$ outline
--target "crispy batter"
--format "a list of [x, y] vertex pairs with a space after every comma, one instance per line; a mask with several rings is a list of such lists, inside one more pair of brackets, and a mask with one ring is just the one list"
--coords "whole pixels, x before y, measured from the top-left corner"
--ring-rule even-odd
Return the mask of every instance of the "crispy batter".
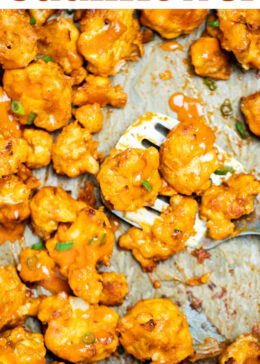
[[73, 99], [72, 101], [73, 105], [80, 106], [87, 104], [92, 104], [97, 103], [101, 106], [105, 106], [109, 104], [114, 107], [122, 108], [126, 105], [127, 99], [127, 94], [123, 90], [120, 85], [112, 86], [111, 82], [109, 78], [91, 75], [86, 76], [86, 83], [79, 87], [73, 90]]
[[122, 304], [125, 297], [128, 293], [128, 285], [125, 276], [121, 274], [117, 274], [116, 272], [106, 272], [101, 274], [102, 278], [102, 282], [103, 288], [100, 300], [100, 303], [109, 306], [121, 305]]
[[241, 110], [243, 113], [245, 117], [245, 119], [250, 129], [255, 135], [260, 136], [260, 91], [257, 92], [247, 97], [242, 97], [241, 100]]
[[[110, 156], [106, 158], [97, 177], [99, 182], [104, 199], [110, 204], [112, 208], [120, 211], [124, 210], [133, 211], [144, 206], [148, 206], [153, 204], [161, 187], [162, 182], [161, 181], [158, 170], [159, 164], [159, 156], [158, 152], [155, 148], [151, 147], [145, 150], [139, 149], [129, 148], [123, 151], [114, 149], [110, 152]], [[146, 183], [147, 187], [143, 184]]]
[[156, 31], [164, 38], [168, 39], [175, 38], [182, 34], [188, 34], [192, 33], [194, 29], [198, 27], [204, 20], [209, 11], [208, 10], [198, 9], [190, 10], [192, 9], [146, 9], [142, 11], [140, 20], [143, 25], [151, 28]]
[[103, 115], [102, 110], [99, 104], [97, 103], [93, 103], [95, 104], [90, 104], [84, 105], [76, 109], [73, 109], [73, 114], [75, 117], [80, 123], [83, 126], [91, 133], [95, 133], [99, 132], [102, 128], [103, 122]]
[[77, 43], [80, 33], [77, 27], [76, 27], [71, 19], [60, 17], [62, 18], [51, 20], [45, 25], [37, 28], [37, 34], [39, 38], [38, 43], [38, 55], [46, 55], [50, 56], [53, 60], [63, 67], [65, 73], [70, 73], [74, 70], [76, 70], [82, 66], [83, 62], [82, 57], [78, 54], [77, 47]]
[[72, 83], [73, 86], [78, 85], [80, 85], [85, 80], [87, 76], [87, 72], [85, 68], [84, 67], [80, 67], [80, 68], [73, 70], [70, 75]]
[[10, 100], [7, 95], [4, 91], [2, 87], [0, 87], [0, 116], [1, 114], [0, 123], [0, 132], [4, 137], [8, 137], [12, 136], [17, 137], [21, 137], [21, 130], [20, 125], [17, 121], [14, 116], [11, 112], [11, 104]]
[[8, 364], [46, 364], [45, 354], [46, 356], [46, 351], [43, 340], [43, 335], [39, 333], [34, 333], [26, 331], [23, 327], [20, 326], [8, 331], [4, 332], [0, 334], [0, 362]]
[[220, 31], [219, 36], [222, 46], [225, 50], [233, 52], [238, 61], [244, 69], [255, 68], [260, 69], [260, 51], [259, 47], [260, 37], [260, 9], [243, 9], [235, 10], [227, 9], [229, 10], [220, 9], [218, 10], [219, 26]]
[[45, 186], [38, 191], [31, 200], [30, 203], [32, 221], [32, 225], [35, 233], [41, 237], [48, 239], [53, 232], [58, 229], [58, 224], [61, 222], [67, 223], [68, 222], [72, 222], [76, 220], [77, 212], [86, 206], [84, 202], [74, 200], [69, 194], [59, 187], [51, 187]]
[[240, 336], [230, 345], [226, 349], [219, 359], [219, 364], [256, 364], [260, 362], [260, 345], [258, 339], [253, 336], [249, 334], [245, 334]]
[[30, 17], [25, 12], [21, 12], [17, 10], [5, 9], [0, 10], [0, 63], [4, 69], [21, 68], [26, 67], [35, 57], [37, 53], [37, 36], [34, 29], [30, 24]]
[[28, 9], [30, 16], [34, 18], [36, 21], [36, 26], [44, 24], [46, 21], [55, 11], [54, 9]]
[[28, 156], [26, 161], [26, 165], [30, 168], [39, 168], [47, 166], [50, 163], [53, 143], [53, 139], [52, 135], [47, 132], [41, 130], [31, 129], [25, 129], [23, 133], [23, 138], [28, 142], [29, 148]]
[[214, 239], [218, 240], [226, 238], [234, 233], [235, 224], [231, 220], [237, 219], [244, 215], [250, 214], [254, 209], [253, 203], [255, 197], [260, 191], [260, 181], [256, 180], [252, 175], [240, 173], [242, 174], [233, 174], [226, 182], [219, 186], [212, 186], [203, 193], [200, 209], [200, 215], [203, 220], [207, 220], [207, 228], [208, 226], [210, 236]]
[[171, 300], [159, 298], [160, 299], [149, 299], [140, 301], [123, 317], [119, 320], [118, 329], [120, 336], [120, 342], [126, 351], [141, 361], [150, 360], [151, 358], [153, 364], [165, 363], [166, 364], [175, 364], [180, 362], [193, 353], [193, 347], [192, 340], [186, 318], [179, 310], [177, 306]]
[[66, 125], [71, 117], [71, 103], [72, 95], [71, 82], [64, 74], [61, 68], [55, 62], [48, 62], [41, 59], [32, 63], [24, 69], [18, 70], [9, 70], [5, 71], [3, 79], [4, 88], [10, 98], [16, 101], [20, 101], [24, 109], [24, 116], [20, 116], [19, 119], [22, 124], [27, 124], [31, 112], [37, 113], [34, 122], [35, 126], [51, 131], [58, 129]]
[[1, 316], [0, 325], [0, 330], [18, 325], [24, 323], [28, 316], [33, 316], [37, 315], [38, 311], [38, 307], [40, 302], [40, 298], [32, 298], [30, 291], [27, 290], [26, 286], [22, 284], [17, 274], [16, 269], [12, 266], [6, 266], [0, 265], [0, 318]]
[[226, 80], [230, 78], [230, 72], [231, 72], [228, 53], [221, 49], [220, 44], [218, 39], [207, 36], [202, 36], [191, 45], [190, 52], [191, 62], [195, 69], [195, 73], [200, 76], [213, 78], [215, 79]]
[[144, 271], [153, 271], [159, 261], [165, 260], [183, 249], [186, 241], [194, 232], [193, 226], [194, 226], [198, 206], [196, 201], [192, 198], [176, 195], [171, 198], [169, 209], [160, 215], [160, 218], [155, 219], [154, 224], [146, 226], [141, 230], [134, 227], [129, 229], [128, 232], [121, 236], [119, 242], [119, 247], [126, 249], [131, 249], [134, 256], [140, 263]]
[[52, 161], [53, 159], [53, 166], [57, 174], [64, 174], [72, 178], [87, 172], [95, 174], [99, 171], [98, 155], [97, 148], [98, 143], [92, 139], [92, 136], [87, 129], [81, 127], [77, 121], [71, 123], [62, 130], [53, 146]]
[[215, 140], [215, 136], [212, 130], [205, 124], [197, 120], [183, 121], [170, 131], [160, 149], [160, 169], [164, 178], [177, 192], [188, 195], [199, 192], [206, 189], [210, 186], [210, 175], [219, 167], [219, 162], [213, 146]]
[[107, 76], [116, 74], [125, 63], [126, 60], [136, 60], [138, 56], [143, 56], [142, 35], [140, 31], [140, 27], [138, 21], [134, 18], [132, 9], [116, 10], [115, 9], [103, 10], [88, 10], [85, 14], [84, 18], [80, 21], [81, 29], [81, 34], [78, 43], [78, 49], [87, 61], [87, 67], [90, 72], [102, 76]]
[[118, 344], [118, 338], [116, 334], [116, 328], [118, 321], [118, 314], [110, 308], [105, 306], [89, 305], [81, 299], [73, 297], [69, 297], [64, 293], [60, 293], [59, 295], [43, 299], [40, 308], [38, 317], [42, 322], [47, 324], [48, 326], [44, 336], [45, 344], [47, 348], [62, 359], [75, 363], [83, 362], [86, 363], [96, 363], [97, 360], [101, 360], [107, 358], [115, 351]]

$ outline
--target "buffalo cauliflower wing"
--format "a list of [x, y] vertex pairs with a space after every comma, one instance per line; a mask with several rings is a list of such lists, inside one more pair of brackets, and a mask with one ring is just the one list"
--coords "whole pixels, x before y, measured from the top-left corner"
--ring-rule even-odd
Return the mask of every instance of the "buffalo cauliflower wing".
[[99, 104], [97, 103], [93, 103], [95, 104], [88, 104], [72, 110], [73, 114], [78, 122], [91, 133], [95, 133], [99, 132], [102, 128], [103, 120], [103, 115], [102, 110]]
[[245, 117], [245, 119], [248, 125], [251, 132], [258, 136], [260, 136], [260, 91], [257, 92], [247, 97], [242, 97], [241, 100], [241, 110]]
[[19, 117], [19, 121], [23, 124], [34, 123], [35, 126], [51, 131], [58, 129], [66, 125], [69, 121], [71, 117], [71, 108], [72, 94], [71, 81], [64, 74], [61, 68], [55, 62], [47, 62], [40, 59], [23, 69], [15, 69], [5, 71], [3, 79], [4, 90], [13, 101], [19, 102], [20, 106]]
[[44, 24], [47, 20], [55, 11], [54, 9], [30, 9], [28, 10], [31, 17], [35, 19], [37, 27], [39, 25], [40, 25]]
[[200, 209], [200, 216], [203, 220], [207, 220], [207, 226], [209, 230], [209, 234], [213, 239], [220, 240], [226, 238], [234, 233], [235, 225], [231, 220], [237, 219], [244, 215], [250, 214], [254, 209], [254, 199], [257, 194], [260, 193], [260, 182], [251, 175], [242, 173], [240, 174], [234, 174], [225, 182], [221, 185], [217, 186], [212, 185], [209, 189], [205, 191], [202, 197]]
[[127, 9], [121, 10], [109, 9], [105, 10], [95, 9], [86, 12], [83, 18], [80, 22], [81, 34], [78, 43], [78, 49], [87, 61], [87, 67], [90, 72], [102, 76], [115, 75], [124, 64], [126, 60], [136, 60], [138, 56], [142, 56], [143, 52], [142, 37], [138, 20], [133, 17], [133, 9]]
[[101, 274], [102, 278], [102, 287], [103, 285], [100, 301], [100, 303], [105, 305], [108, 306], [115, 306], [120, 305], [122, 304], [125, 297], [128, 293], [128, 285], [125, 276], [121, 274], [117, 274], [116, 272], [105, 272]]
[[23, 138], [27, 141], [29, 150], [28, 151], [28, 156], [26, 161], [26, 165], [30, 168], [39, 168], [47, 166], [51, 160], [52, 149], [53, 143], [53, 139], [52, 135], [47, 132], [41, 130], [31, 129], [25, 129], [23, 133]]
[[139, 301], [126, 315], [120, 318], [117, 331], [120, 335], [120, 341], [126, 352], [132, 355], [141, 361], [151, 360], [153, 364], [165, 363], [166, 364], [176, 364], [193, 354], [193, 348], [192, 339], [187, 322], [186, 318], [179, 310], [176, 304], [168, 299], [161, 298], [157, 299], [148, 299]]

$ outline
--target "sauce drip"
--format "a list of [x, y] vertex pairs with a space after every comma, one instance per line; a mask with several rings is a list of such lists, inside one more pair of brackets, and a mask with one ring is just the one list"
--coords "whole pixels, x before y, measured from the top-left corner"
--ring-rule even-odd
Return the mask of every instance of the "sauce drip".
[[160, 48], [165, 51], [169, 51], [173, 52], [177, 50], [183, 51], [183, 46], [177, 42], [175, 41], [168, 41], [170, 42], [166, 42], [161, 45]]
[[49, 279], [39, 281], [38, 284], [42, 286], [44, 288], [48, 290], [54, 294], [56, 294], [62, 291], [64, 291], [69, 294], [71, 293], [70, 287], [69, 287], [67, 279], [61, 274], [57, 266], [56, 265], [54, 273], [51, 275]]
[[11, 103], [10, 100], [7, 95], [1, 87], [0, 88], [0, 113], [1, 117], [0, 122], [0, 132], [4, 134], [11, 135], [19, 137], [21, 136], [21, 132], [19, 123], [16, 121], [12, 114], [8, 113], [10, 112], [10, 107]]
[[14, 242], [15, 241], [21, 239], [22, 235], [23, 235], [24, 229], [25, 227], [23, 223], [17, 223], [19, 224], [14, 224], [8, 228], [0, 224], [0, 245], [6, 241]]
[[169, 102], [170, 109], [177, 113], [177, 117], [179, 121], [187, 121], [191, 120], [204, 121], [204, 110], [202, 105], [200, 101], [197, 99], [192, 98], [188, 97], [181, 93], [175, 93], [170, 97]]

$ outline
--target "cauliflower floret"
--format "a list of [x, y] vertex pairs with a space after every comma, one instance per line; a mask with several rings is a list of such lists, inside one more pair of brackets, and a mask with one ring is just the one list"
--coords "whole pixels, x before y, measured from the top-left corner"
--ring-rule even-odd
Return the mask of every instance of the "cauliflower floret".
[[160, 149], [160, 170], [165, 180], [178, 192], [182, 194], [189, 195], [193, 193], [199, 193], [203, 190], [207, 189], [210, 185], [210, 175], [218, 168], [220, 164], [213, 146], [215, 140], [215, 136], [212, 130], [205, 124], [197, 120], [190, 120], [182, 122], [170, 131]]
[[43, 335], [39, 333], [34, 333], [26, 331], [23, 327], [20, 326], [8, 331], [4, 332], [0, 334], [0, 362], [4, 364], [46, 364], [45, 354], [46, 356], [46, 351], [43, 340]]
[[193, 32], [193, 30], [203, 23], [204, 19], [209, 11], [204, 9], [146, 9], [142, 11], [140, 20], [143, 25], [151, 28], [156, 31], [164, 38], [168, 39], [175, 38], [182, 34], [188, 34]]
[[78, 54], [77, 47], [77, 43], [80, 33], [77, 27], [76, 27], [71, 19], [61, 17], [61, 18], [52, 20], [43, 26], [37, 28], [37, 34], [39, 38], [38, 43], [38, 55], [46, 55], [50, 56], [53, 60], [62, 66], [66, 74], [68, 74], [77, 69], [81, 67], [83, 63], [82, 57]]
[[191, 62], [195, 69], [195, 73], [200, 76], [213, 78], [215, 79], [226, 80], [230, 78], [230, 72], [231, 72], [228, 53], [221, 49], [220, 44], [218, 39], [207, 36], [202, 36], [191, 45], [190, 52]]
[[46, 21], [55, 11], [54, 9], [30, 9], [28, 10], [31, 17], [35, 19], [37, 27], [39, 25], [40, 25], [44, 24]]
[[155, 148], [151, 147], [145, 150], [139, 149], [129, 148], [123, 151], [114, 149], [110, 152], [110, 156], [106, 158], [97, 177], [100, 184], [101, 190], [104, 198], [111, 206], [114, 209], [122, 211], [122, 210], [133, 211], [144, 206], [154, 205], [153, 204], [161, 187], [162, 182], [158, 171], [159, 163], [159, 153]]
[[90, 104], [84, 105], [76, 109], [73, 109], [73, 114], [75, 117], [80, 123], [82, 125], [91, 133], [95, 133], [99, 132], [102, 128], [103, 122], [103, 115], [102, 110], [99, 104], [97, 103], [93, 103], [95, 104]]
[[3, 79], [4, 90], [12, 100], [20, 102], [22, 109], [19, 115], [19, 120], [23, 125], [33, 121], [35, 126], [45, 129], [49, 131], [53, 131], [66, 125], [71, 117], [71, 108], [72, 94], [71, 81], [64, 74], [61, 68], [55, 62], [48, 62], [41, 59], [32, 63], [24, 69], [19, 70], [17, 69], [5, 71]]
[[109, 78], [90, 75], [86, 76], [86, 83], [79, 87], [73, 90], [73, 105], [80, 106], [87, 104], [92, 104], [97, 103], [101, 106], [105, 106], [109, 104], [114, 107], [122, 108], [126, 105], [127, 99], [127, 95], [122, 89], [120, 85], [112, 86], [111, 82]]
[[78, 85], [80, 85], [85, 80], [87, 76], [87, 72], [85, 68], [84, 67], [80, 67], [80, 68], [73, 70], [70, 75], [71, 81], [73, 86]]
[[21, 12], [17, 10], [3, 9], [0, 12], [0, 63], [4, 69], [22, 68], [27, 66], [35, 57], [37, 53], [37, 35], [32, 25], [30, 25], [30, 17], [25, 12]]
[[245, 117], [245, 119], [248, 125], [251, 132], [258, 136], [260, 136], [260, 91], [257, 92], [247, 97], [242, 97], [241, 100], [241, 110], [243, 113]]
[[53, 159], [53, 166], [57, 174], [64, 174], [72, 178], [87, 172], [95, 174], [99, 171], [98, 155], [97, 148], [98, 143], [92, 139], [92, 136], [87, 129], [81, 127], [76, 120], [76, 122], [71, 123], [62, 130], [53, 146], [52, 161]]
[[76, 220], [77, 212], [87, 205], [83, 202], [74, 200], [69, 194], [59, 187], [53, 187], [45, 186], [38, 191], [31, 200], [30, 203], [32, 223], [33, 228], [35, 233], [41, 237], [48, 239], [53, 232], [57, 230], [59, 222], [72, 222]]
[[126, 351], [141, 361], [152, 360], [153, 364], [165, 363], [166, 364], [176, 364], [193, 354], [193, 348], [192, 339], [187, 322], [186, 318], [179, 310], [176, 304], [168, 299], [158, 298], [160, 299], [148, 299], [139, 301], [124, 317], [120, 318], [118, 326], [118, 331], [120, 335], [120, 342]]
[[21, 137], [21, 130], [20, 125], [15, 118], [11, 112], [11, 102], [7, 95], [2, 88], [1, 86], [0, 88], [0, 116], [1, 114], [0, 123], [0, 132], [4, 137], [8, 137], [12, 136], [17, 137]]
[[62, 359], [75, 363], [83, 362], [86, 363], [95, 363], [110, 356], [116, 350], [118, 343], [118, 338], [116, 332], [116, 328], [119, 318], [118, 314], [109, 307], [96, 305], [90, 305], [81, 299], [73, 297], [69, 297], [64, 293], [60, 293], [59, 295], [43, 299], [39, 311], [38, 317], [43, 323], [48, 325], [44, 337], [45, 345], [49, 350]]
[[242, 174], [234, 174], [225, 182], [221, 185], [217, 186], [212, 185], [209, 189], [205, 191], [202, 197], [200, 209], [200, 216], [203, 220], [207, 220], [207, 226], [209, 230], [209, 233], [212, 238], [217, 240], [224, 239], [233, 234], [235, 226], [231, 220], [237, 219], [244, 215], [248, 215], [255, 209], [253, 204], [255, 196], [260, 192], [260, 181], [256, 180], [252, 175], [240, 173]]
[[38, 307], [40, 302], [40, 298], [32, 298], [31, 293], [26, 287], [20, 280], [17, 274], [16, 269], [12, 266], [8, 266], [0, 265], [0, 318], [1, 316], [0, 325], [0, 330], [24, 323], [28, 316], [33, 316], [37, 315], [38, 311]]
[[87, 61], [87, 67], [90, 72], [102, 76], [107, 76], [116, 74], [125, 63], [126, 60], [136, 60], [138, 56], [142, 56], [143, 52], [142, 37], [138, 20], [133, 17], [133, 9], [115, 10], [116, 9], [102, 10], [89, 10], [85, 13], [84, 18], [80, 21], [81, 29], [81, 34], [78, 43], [78, 49]]
[[53, 139], [52, 135], [47, 132], [41, 130], [31, 129], [25, 129], [23, 133], [23, 138], [28, 142], [29, 148], [28, 156], [26, 161], [26, 165], [30, 168], [40, 168], [46, 166], [50, 163], [53, 143]]
[[193, 227], [195, 222], [198, 206], [196, 201], [192, 198], [176, 195], [171, 198], [169, 209], [160, 215], [160, 218], [155, 219], [153, 226], [144, 226], [143, 230], [134, 227], [129, 229], [125, 234], [120, 237], [119, 244], [120, 247], [126, 249], [131, 249], [134, 256], [141, 264], [144, 271], [153, 271], [159, 261], [165, 260], [185, 248], [185, 243], [190, 236], [194, 234], [194, 230]]
[[102, 278], [102, 285], [103, 287], [100, 300], [100, 303], [109, 306], [121, 305], [122, 304], [125, 297], [128, 293], [128, 285], [125, 276], [121, 274], [117, 274], [116, 272], [106, 272], [101, 274]]

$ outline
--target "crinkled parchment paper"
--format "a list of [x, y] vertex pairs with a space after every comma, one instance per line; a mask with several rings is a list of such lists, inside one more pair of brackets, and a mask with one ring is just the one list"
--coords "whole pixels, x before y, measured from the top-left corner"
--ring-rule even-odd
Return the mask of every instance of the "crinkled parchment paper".
[[[240, 334], [251, 331], [253, 324], [260, 320], [260, 284], [259, 273], [260, 251], [259, 238], [249, 236], [248, 238], [237, 238], [212, 250], [211, 258], [199, 265], [195, 257], [184, 251], [158, 265], [154, 275], [162, 284], [161, 289], [154, 289], [149, 276], [141, 270], [139, 265], [128, 251], [120, 251], [115, 247], [110, 269], [126, 275], [128, 281], [130, 292], [122, 306], [116, 309], [120, 315], [126, 313], [126, 308], [143, 298], [166, 296], [177, 302], [181, 310], [187, 314], [195, 344], [209, 335], [220, 339], [233, 339]], [[163, 40], [158, 36], [145, 46], [145, 56], [137, 62], [129, 62], [113, 79], [113, 84], [120, 84], [128, 94], [128, 102], [125, 108], [121, 110], [108, 108], [104, 109], [105, 118], [103, 130], [94, 137], [100, 141], [99, 150], [107, 154], [113, 148], [120, 136], [135, 119], [142, 114], [149, 111], [163, 113], [176, 117], [167, 104], [170, 95], [175, 92], [182, 92], [191, 97], [199, 98], [204, 104], [209, 124], [216, 132], [217, 144], [243, 163], [245, 167], [259, 177], [260, 167], [260, 141], [251, 135], [243, 141], [236, 132], [234, 119], [224, 119], [218, 109], [226, 97], [230, 98], [236, 117], [242, 119], [239, 109], [240, 96], [246, 96], [260, 89], [260, 81], [255, 70], [244, 72], [234, 61], [230, 81], [217, 81], [217, 91], [211, 92], [203, 83], [202, 78], [195, 76], [187, 60], [189, 47], [193, 40], [199, 38], [205, 26], [201, 26], [193, 35], [178, 38], [178, 42], [182, 44], [184, 51], [166, 52], [159, 48]], [[71, 179], [55, 175], [51, 167], [35, 171], [35, 175], [42, 180], [43, 185], [59, 185], [72, 192], [72, 196], [76, 197], [85, 179], [94, 179], [86, 175], [75, 179]], [[20, 247], [19, 243], [11, 244], [7, 242], [0, 247], [0, 262], [4, 264], [16, 264]], [[178, 281], [201, 275], [207, 272], [212, 272], [210, 279], [211, 284], [205, 284], [201, 286], [188, 287]], [[132, 358], [122, 356], [118, 358], [112, 357], [104, 363], [134, 363]], [[24, 245], [31, 245], [39, 239], [26, 228]], [[166, 81], [160, 80], [159, 73], [169, 70], [174, 74], [172, 79]], [[190, 307], [190, 301], [198, 298], [201, 302], [201, 309], [200, 313]], [[129, 227], [125, 224], [121, 224], [117, 237]], [[206, 362], [214, 363], [214, 359]]]

